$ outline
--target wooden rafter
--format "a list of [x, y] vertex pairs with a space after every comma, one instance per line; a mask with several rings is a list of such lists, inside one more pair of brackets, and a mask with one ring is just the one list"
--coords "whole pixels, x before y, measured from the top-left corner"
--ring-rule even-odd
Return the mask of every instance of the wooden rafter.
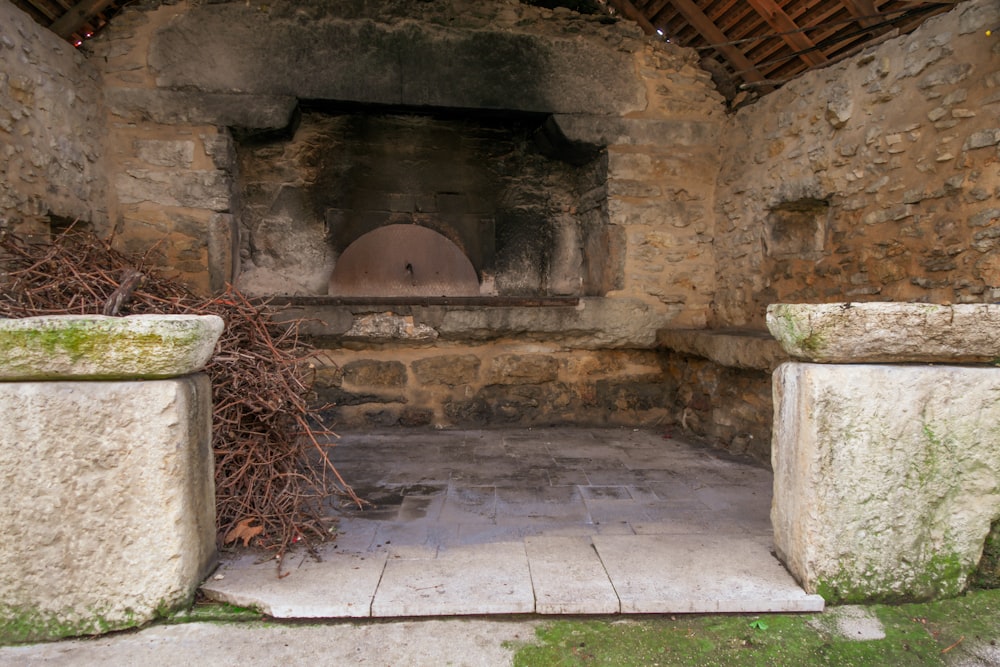
[[841, 0], [843, 4], [847, 9], [857, 20], [860, 25], [864, 27], [870, 27], [878, 23], [878, 19], [872, 18], [878, 13], [873, 0]]
[[801, 60], [811, 67], [823, 64], [828, 60], [823, 54], [816, 49], [816, 45], [784, 11], [774, 0], [747, 0], [754, 9], [781, 37], [798, 55]]
[[652, 34], [657, 30], [643, 13], [638, 10], [630, 0], [609, 0], [610, 4], [625, 17], [637, 22], [642, 28], [646, 34]]
[[743, 79], [750, 81], [759, 82], [765, 78], [743, 52], [731, 44], [727, 44], [728, 38], [698, 7], [692, 0], [670, 0], [678, 12], [712, 45], [717, 49]]
[[50, 26], [50, 29], [64, 39], [76, 32], [93, 17], [111, 5], [114, 0], [81, 0]]

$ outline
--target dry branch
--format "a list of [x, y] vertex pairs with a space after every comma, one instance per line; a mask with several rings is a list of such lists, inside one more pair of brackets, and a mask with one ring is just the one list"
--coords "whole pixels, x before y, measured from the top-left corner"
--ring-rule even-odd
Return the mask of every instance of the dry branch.
[[303, 539], [309, 544], [329, 536], [322, 505], [334, 493], [362, 503], [329, 460], [324, 443], [333, 437], [309, 402], [312, 374], [308, 359], [311, 349], [299, 339], [297, 322], [274, 322], [270, 306], [253, 303], [233, 288], [212, 299], [199, 298], [180, 284], [143, 265], [148, 257], [129, 257], [113, 249], [110, 242], [85, 232], [69, 231], [56, 237], [51, 244], [33, 244], [0, 232], [0, 258], [7, 274], [0, 273], [0, 317], [15, 318], [51, 314], [132, 314], [155, 313], [216, 314], [225, 321], [226, 327], [206, 371], [212, 379], [214, 404], [213, 425], [218, 536], [221, 541], [251, 521], [264, 528], [254, 543], [283, 553], [293, 543]]

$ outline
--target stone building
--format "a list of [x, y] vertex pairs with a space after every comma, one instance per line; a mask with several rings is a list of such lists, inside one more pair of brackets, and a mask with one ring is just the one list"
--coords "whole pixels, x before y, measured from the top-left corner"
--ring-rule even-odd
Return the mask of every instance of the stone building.
[[1000, 21], [995, 1], [964, 1], [913, 31], [811, 71], [733, 112], [694, 52], [643, 34], [634, 23], [516, 3], [401, 3], [385, 0], [326, 9], [325, 3], [135, 3], [80, 52], [37, 25], [10, 3], [0, 4], [0, 147], [4, 176], [0, 185], [0, 219], [4, 227], [36, 234], [78, 220], [115, 237], [126, 251], [155, 249], [155, 262], [202, 293], [218, 292], [231, 282], [252, 295], [285, 300], [321, 348], [317, 370], [319, 396], [341, 426], [675, 425], [765, 461], [771, 428], [770, 372], [783, 356], [763, 332], [763, 311], [770, 302], [907, 301], [989, 303], [1000, 299], [1000, 41], [985, 32]]

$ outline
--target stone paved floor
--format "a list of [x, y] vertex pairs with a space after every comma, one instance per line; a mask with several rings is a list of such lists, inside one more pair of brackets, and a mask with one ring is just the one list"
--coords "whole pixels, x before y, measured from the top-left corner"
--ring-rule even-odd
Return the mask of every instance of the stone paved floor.
[[822, 599], [804, 594], [771, 554], [770, 502], [771, 475], [765, 468], [711, 449], [691, 445], [660, 432], [626, 429], [557, 429], [456, 431], [390, 431], [344, 434], [331, 455], [340, 472], [372, 506], [361, 510], [343, 501], [330, 511], [340, 517], [338, 540], [325, 548], [322, 563], [302, 557], [289, 559], [290, 577], [275, 579], [273, 565], [257, 563], [250, 554], [230, 558], [203, 588], [208, 596], [235, 603], [256, 605], [276, 617], [384, 617], [514, 613], [570, 614], [771, 611], [813, 611], [822, 609]]

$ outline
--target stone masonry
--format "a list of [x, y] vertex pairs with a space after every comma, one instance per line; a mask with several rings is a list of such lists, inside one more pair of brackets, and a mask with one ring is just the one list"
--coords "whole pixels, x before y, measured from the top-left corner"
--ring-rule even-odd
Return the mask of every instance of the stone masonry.
[[100, 111], [101, 91], [99, 69], [68, 43], [59, 40], [9, 3], [0, 3], [0, 190], [0, 233], [6, 228], [26, 233], [47, 233], [47, 223], [51, 216], [69, 222], [77, 220], [105, 228], [108, 219], [106, 178], [103, 146], [104, 126]]
[[716, 252], [718, 289], [713, 307], [717, 326], [761, 326], [766, 306], [773, 302], [914, 301], [966, 303], [991, 302], [1000, 298], [1000, 41], [984, 33], [1000, 24], [1000, 8], [995, 1], [961, 2], [954, 11], [932, 18], [910, 35], [886, 42], [838, 64], [807, 73], [737, 113], [725, 139], [717, 202]]

